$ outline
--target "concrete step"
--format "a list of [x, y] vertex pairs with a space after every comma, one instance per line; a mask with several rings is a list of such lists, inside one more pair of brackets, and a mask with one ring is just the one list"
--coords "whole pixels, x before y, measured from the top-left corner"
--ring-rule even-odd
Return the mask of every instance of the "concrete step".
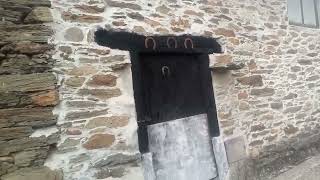
[[320, 155], [312, 157], [311, 158], [307, 160], [285, 172], [274, 178], [272, 179], [275, 180], [320, 180]]

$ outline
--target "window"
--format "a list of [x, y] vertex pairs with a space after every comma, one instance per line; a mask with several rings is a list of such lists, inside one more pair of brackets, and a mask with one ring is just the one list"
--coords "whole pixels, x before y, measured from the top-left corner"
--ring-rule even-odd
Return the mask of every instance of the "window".
[[288, 0], [288, 13], [289, 23], [292, 24], [305, 26], [310, 27], [319, 27], [319, 16], [318, 11], [320, 7], [320, 0]]

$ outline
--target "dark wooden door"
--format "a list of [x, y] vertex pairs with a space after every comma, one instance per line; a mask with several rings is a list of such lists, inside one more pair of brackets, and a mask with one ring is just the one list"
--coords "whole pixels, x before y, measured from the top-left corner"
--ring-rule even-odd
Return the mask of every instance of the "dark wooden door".
[[156, 54], [143, 54], [141, 57], [142, 80], [144, 95], [144, 100], [146, 110], [144, 119], [148, 121], [148, 124], [153, 124], [190, 116], [198, 114], [206, 113], [205, 103], [203, 89], [204, 89], [203, 80], [203, 73], [207, 71], [202, 64], [204, 60], [200, 58], [201, 56], [194, 55]]

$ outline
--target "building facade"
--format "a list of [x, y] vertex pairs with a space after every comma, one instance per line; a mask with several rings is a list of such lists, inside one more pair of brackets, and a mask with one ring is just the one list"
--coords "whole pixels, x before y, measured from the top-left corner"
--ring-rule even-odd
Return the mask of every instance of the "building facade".
[[131, 32], [147, 36], [162, 35], [170, 35], [174, 36], [186, 34], [215, 38], [223, 48], [223, 54], [210, 54], [210, 66], [220, 131], [218, 140], [227, 156], [228, 164], [226, 179], [267, 179], [277, 175], [283, 170], [318, 152], [320, 104], [319, 33], [316, 10], [314, 13], [315, 21], [309, 21], [313, 13], [303, 16], [305, 21], [293, 16], [291, 12], [296, 6], [285, 0], [223, 0], [159, 0], [155, 1], [135, 0], [87, 0], [83, 1], [67, 0], [38, 1], [16, 0], [10, 2], [0, 1], [0, 16], [2, 20], [0, 27], [0, 83], [4, 84], [0, 89], [0, 177], [4, 180], [19, 179], [19, 173], [28, 170], [30, 176], [44, 175], [52, 179], [83, 180], [100, 179], [145, 180], [144, 170], [146, 166], [141, 158], [139, 150], [135, 104], [133, 92], [130, 55], [128, 51], [99, 46], [95, 41], [94, 33], [99, 27], [107, 30]]

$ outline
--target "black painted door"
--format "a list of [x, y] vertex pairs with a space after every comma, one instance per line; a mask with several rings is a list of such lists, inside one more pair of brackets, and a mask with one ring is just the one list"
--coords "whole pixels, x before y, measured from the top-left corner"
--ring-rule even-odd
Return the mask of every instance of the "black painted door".
[[144, 119], [148, 121], [147, 124], [153, 124], [190, 116], [203, 113], [206, 113], [204, 91], [205, 87], [203, 81], [203, 75], [207, 70], [203, 65], [205, 60], [200, 58], [201, 56], [196, 55], [154, 54], [143, 54], [140, 58], [141, 62], [142, 76], [141, 78], [144, 92], [144, 105], [146, 110]]

